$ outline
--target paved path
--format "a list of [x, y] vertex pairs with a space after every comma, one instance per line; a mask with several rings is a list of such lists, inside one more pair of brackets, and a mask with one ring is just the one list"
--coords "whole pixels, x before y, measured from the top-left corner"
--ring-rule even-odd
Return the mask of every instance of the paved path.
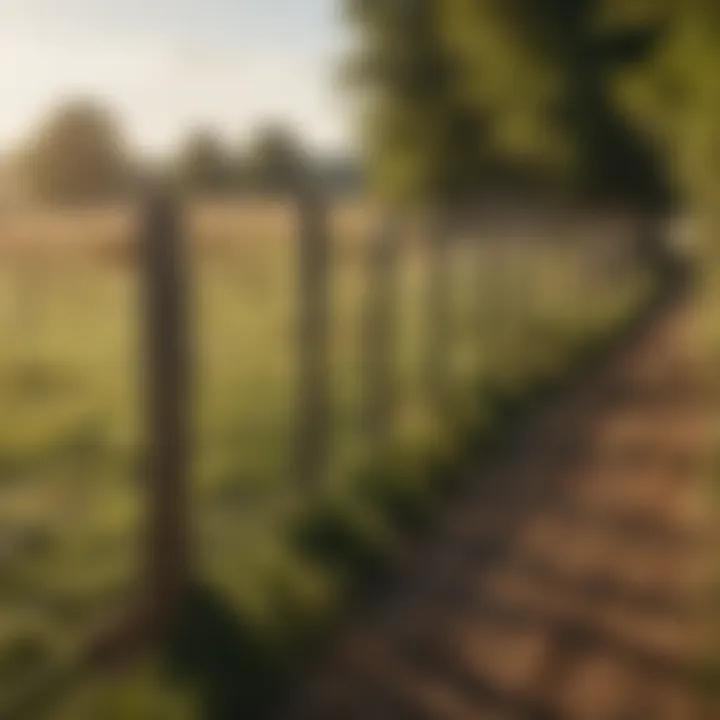
[[698, 601], [711, 566], [711, 517], [703, 480], [708, 443], [706, 403], [693, 354], [691, 301], [686, 300], [662, 315], [582, 389], [561, 400], [520, 437], [514, 449], [481, 473], [433, 537], [386, 588], [361, 610], [302, 684], [282, 720], [482, 720], [486, 719], [681, 720], [720, 718], [720, 712], [703, 708], [687, 682], [688, 668], [701, 657], [703, 623]]

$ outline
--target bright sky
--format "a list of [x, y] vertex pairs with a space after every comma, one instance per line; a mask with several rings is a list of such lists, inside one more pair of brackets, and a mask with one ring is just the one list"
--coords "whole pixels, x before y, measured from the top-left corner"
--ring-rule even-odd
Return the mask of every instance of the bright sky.
[[345, 147], [348, 141], [347, 120], [337, 77], [337, 58], [341, 56], [344, 33], [338, 0], [0, 0], [0, 149], [6, 149], [28, 132], [47, 110], [64, 97], [89, 95], [101, 98], [118, 111], [131, 141], [145, 149], [160, 152], [172, 148], [189, 126], [212, 123], [230, 140], [241, 140], [259, 120], [280, 118], [291, 124], [313, 145], [330, 150]]

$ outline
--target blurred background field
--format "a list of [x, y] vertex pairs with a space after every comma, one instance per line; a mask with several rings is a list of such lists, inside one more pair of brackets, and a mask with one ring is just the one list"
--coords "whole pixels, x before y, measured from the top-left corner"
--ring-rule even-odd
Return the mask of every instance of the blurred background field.
[[[128, 208], [109, 209], [19, 209], [2, 217], [0, 286], [0, 697], [7, 697], [67, 661], [107, 613], [123, 607], [135, 589], [144, 488], [141, 454], [140, 314], [135, 250], [137, 219]], [[196, 337], [194, 396], [197, 434], [192, 499], [197, 572], [240, 617], [250, 618], [271, 644], [289, 641], [288, 603], [311, 624], [330, 613], [347, 589], [346, 579], [304, 557], [287, 532], [305, 503], [292, 479], [295, 375], [296, 219], [294, 206], [285, 200], [196, 203], [187, 212], [187, 234], [193, 261], [193, 332]], [[444, 350], [450, 393], [447, 415], [434, 409], [423, 381], [423, 299], [429, 270], [422, 233], [410, 227], [400, 246], [397, 334], [398, 399], [393, 415], [391, 445], [417, 457], [455, 441], [458, 427], [492, 428], [499, 394], [522, 396], [540, 377], [558, 377], [583, 348], [627, 319], [647, 296], [652, 282], [633, 262], [631, 235], [621, 218], [507, 217], [461, 232], [447, 249], [452, 282], [450, 343]], [[372, 209], [357, 200], [333, 205], [329, 224], [332, 241], [332, 453], [322, 493], [363, 514], [374, 511], [358, 487], [358, 474], [374, 451], [362, 423], [362, 321], [367, 289], [367, 241], [375, 221]], [[408, 491], [423, 496], [428, 481], [420, 472]], [[375, 533], [391, 532], [375, 519]]]

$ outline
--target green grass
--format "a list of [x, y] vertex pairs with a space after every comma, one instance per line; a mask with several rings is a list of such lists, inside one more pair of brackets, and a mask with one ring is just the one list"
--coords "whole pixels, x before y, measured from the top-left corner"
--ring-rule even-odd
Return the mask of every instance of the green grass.
[[[651, 281], [634, 273], [604, 273], [580, 242], [526, 242], [502, 253], [496, 244], [459, 244], [453, 251], [452, 342], [445, 352], [451, 388], [450, 416], [438, 416], [422, 383], [423, 283], [428, 269], [420, 243], [410, 240], [402, 249], [397, 337], [399, 396], [392, 432], [380, 454], [361, 432], [360, 327], [364, 287], [363, 222], [335, 223], [332, 308], [333, 451], [321, 499], [310, 506], [292, 485], [294, 249], [291, 223], [276, 221], [272, 207], [250, 221], [240, 212], [194, 230], [193, 266], [197, 380], [195, 398], [197, 448], [193, 487], [193, 514], [198, 586], [192, 606], [193, 623], [168, 662], [150, 661], [121, 682], [102, 680], [80, 684], [62, 718], [197, 718], [234, 702], [261, 708], [276, 693], [276, 683], [343, 606], [358, 577], [377, 570], [400, 543], [403, 530], [423, 523], [457, 463], [487, 440], [519, 404], [565, 375], [574, 361], [628, 320], [649, 295]], [[103, 243], [79, 220], [75, 228], [88, 252], [13, 254], [0, 268], [0, 706], [26, 684], [64, 667], [96, 623], [128, 600], [136, 575], [143, 481], [139, 459], [141, 423], [136, 270], [127, 251], [107, 257], [92, 250]], [[52, 244], [52, 223], [35, 234]]]

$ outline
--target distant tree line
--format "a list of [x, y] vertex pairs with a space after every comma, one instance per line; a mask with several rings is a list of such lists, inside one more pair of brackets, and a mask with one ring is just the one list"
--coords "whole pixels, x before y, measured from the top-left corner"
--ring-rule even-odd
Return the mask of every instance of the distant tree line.
[[[189, 191], [206, 194], [237, 192], [283, 193], [294, 185], [300, 172], [312, 166], [332, 188], [358, 187], [365, 178], [377, 194], [395, 202], [441, 199], [459, 201], [505, 185], [640, 208], [664, 208], [677, 199], [720, 228], [720, 5], [716, 0], [446, 0], [344, 0], [349, 22], [356, 32], [356, 50], [345, 68], [349, 84], [358, 92], [364, 112], [358, 125], [363, 145], [363, 172], [352, 159], [336, 158], [323, 163], [303, 149], [297, 137], [281, 125], [265, 125], [243, 148], [229, 146], [211, 129], [195, 129], [160, 170]], [[121, 192], [142, 176], [112, 114], [91, 103], [71, 103], [52, 114], [16, 156], [17, 182], [33, 196], [51, 200], [92, 200]]]
[[45, 202], [74, 203], [96, 202], [116, 198], [140, 186], [147, 177], [159, 175], [188, 193], [209, 196], [245, 193], [277, 195], [291, 192], [309, 171], [315, 173], [328, 189], [343, 192], [356, 189], [361, 185], [362, 177], [358, 163], [349, 158], [323, 158], [311, 155], [292, 132], [281, 124], [269, 123], [258, 127], [246, 147], [231, 147], [211, 128], [198, 128], [191, 130], [172, 156], [152, 163], [135, 156], [124, 136], [119, 122], [108, 109], [93, 101], [84, 100], [70, 102], [55, 109], [15, 155], [11, 175], [23, 195]]

